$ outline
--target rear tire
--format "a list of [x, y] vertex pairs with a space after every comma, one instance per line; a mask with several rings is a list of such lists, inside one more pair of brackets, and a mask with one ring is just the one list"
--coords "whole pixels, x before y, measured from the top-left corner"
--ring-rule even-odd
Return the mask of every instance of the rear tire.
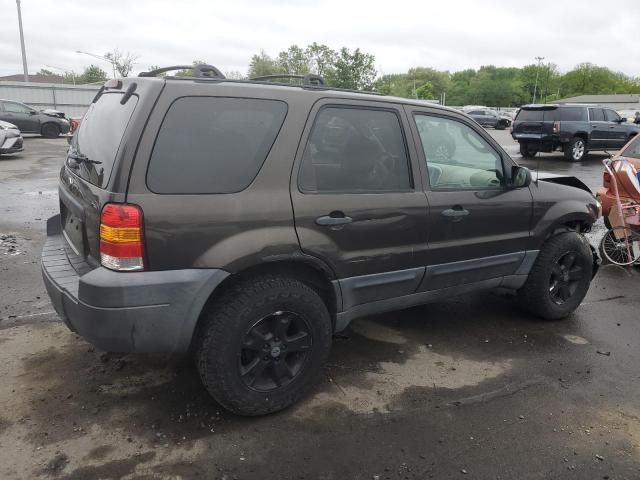
[[585, 140], [580, 137], [573, 137], [564, 147], [564, 155], [565, 159], [575, 162], [581, 161], [587, 153], [586, 144]]
[[197, 365], [202, 382], [214, 399], [227, 409], [239, 415], [252, 416], [268, 414], [281, 410], [297, 402], [318, 382], [331, 347], [332, 323], [326, 305], [317, 293], [299, 280], [281, 275], [263, 275], [237, 285], [227, 292], [203, 318], [204, 324], [200, 330], [196, 355]]
[[525, 158], [534, 158], [538, 152], [537, 150], [529, 146], [529, 144], [525, 143], [520, 143], [520, 154]]
[[497, 122], [495, 129], [498, 130], [505, 130], [506, 128], [506, 124], [503, 122], [499, 122], [498, 124]]
[[42, 136], [49, 139], [56, 138], [60, 135], [60, 128], [56, 125], [52, 123], [47, 123], [42, 126], [41, 131]]
[[543, 246], [532, 268], [524, 285], [518, 292], [519, 303], [527, 311], [543, 319], [550, 320], [565, 318], [577, 308], [586, 295], [592, 278], [593, 266], [593, 259], [590, 246], [583, 236], [575, 232], [566, 232], [554, 236], [548, 239]]

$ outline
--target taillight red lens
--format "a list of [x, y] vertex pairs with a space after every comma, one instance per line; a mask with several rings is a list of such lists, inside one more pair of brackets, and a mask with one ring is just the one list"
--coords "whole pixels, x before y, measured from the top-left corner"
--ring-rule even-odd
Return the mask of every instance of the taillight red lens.
[[101, 213], [100, 236], [100, 244], [101, 264], [107, 268], [118, 271], [139, 271], [144, 270], [143, 216], [142, 211], [138, 205], [109, 203], [105, 205]]
[[610, 187], [611, 180], [611, 176], [608, 171], [607, 173], [606, 170], [603, 174], [603, 187], [608, 188]]

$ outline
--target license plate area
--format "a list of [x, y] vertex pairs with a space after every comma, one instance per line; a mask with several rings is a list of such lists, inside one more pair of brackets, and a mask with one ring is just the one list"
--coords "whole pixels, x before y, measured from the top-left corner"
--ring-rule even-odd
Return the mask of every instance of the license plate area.
[[61, 217], [63, 229], [63, 234], [72, 250], [78, 255], [84, 256], [84, 242], [83, 233], [84, 227], [81, 219], [66, 208], [61, 207]]

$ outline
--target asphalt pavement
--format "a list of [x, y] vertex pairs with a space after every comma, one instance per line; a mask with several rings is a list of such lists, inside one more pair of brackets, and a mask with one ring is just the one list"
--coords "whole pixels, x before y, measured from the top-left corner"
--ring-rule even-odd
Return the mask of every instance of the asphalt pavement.
[[[545, 323], [520, 312], [515, 298], [502, 293], [484, 293], [358, 320], [343, 334], [336, 337], [324, 378], [312, 395], [291, 409], [263, 418], [239, 418], [222, 410], [203, 390], [189, 356], [105, 355], [65, 328], [52, 310], [41, 280], [39, 261], [46, 219], [58, 211], [57, 178], [67, 142], [28, 137], [24, 153], [0, 158], [0, 479], [46, 478], [67, 479], [336, 479], [640, 479], [640, 341], [639, 270], [603, 265], [582, 305], [568, 320]], [[535, 170], [577, 176], [594, 190], [601, 182], [603, 155], [590, 155], [580, 163], [567, 163], [560, 154], [543, 154], [539, 160], [522, 161], [508, 132], [491, 132], [519, 162]], [[600, 220], [590, 239], [595, 244], [602, 228]]]

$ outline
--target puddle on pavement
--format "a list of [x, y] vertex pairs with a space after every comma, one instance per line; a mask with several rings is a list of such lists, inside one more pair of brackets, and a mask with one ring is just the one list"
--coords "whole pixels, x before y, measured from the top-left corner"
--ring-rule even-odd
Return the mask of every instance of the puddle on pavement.
[[[425, 345], [407, 347], [408, 352], [401, 362], [383, 361], [377, 363], [377, 368], [373, 371], [367, 369], [357, 370], [339, 366], [330, 369], [331, 381], [335, 387], [315, 395], [296, 408], [295, 415], [304, 417], [333, 404], [361, 414], [393, 411], [397, 400], [407, 389], [417, 387], [440, 389], [457, 389], [474, 386], [507, 373], [512, 367], [511, 360], [495, 361], [473, 360], [458, 356], [452, 356], [437, 352]], [[398, 345], [409, 341], [393, 328], [365, 320], [357, 320], [351, 327], [352, 331], [371, 340]]]
[[168, 383], [175, 378], [174, 374], [168, 372], [156, 371], [150, 371], [141, 375], [130, 375], [117, 378], [113, 383], [100, 385], [99, 388], [101, 392], [114, 395], [129, 395], [160, 386]]
[[563, 335], [560, 336], [569, 342], [578, 345], [585, 345], [589, 344], [589, 341], [583, 337], [575, 335], [567, 334]]

